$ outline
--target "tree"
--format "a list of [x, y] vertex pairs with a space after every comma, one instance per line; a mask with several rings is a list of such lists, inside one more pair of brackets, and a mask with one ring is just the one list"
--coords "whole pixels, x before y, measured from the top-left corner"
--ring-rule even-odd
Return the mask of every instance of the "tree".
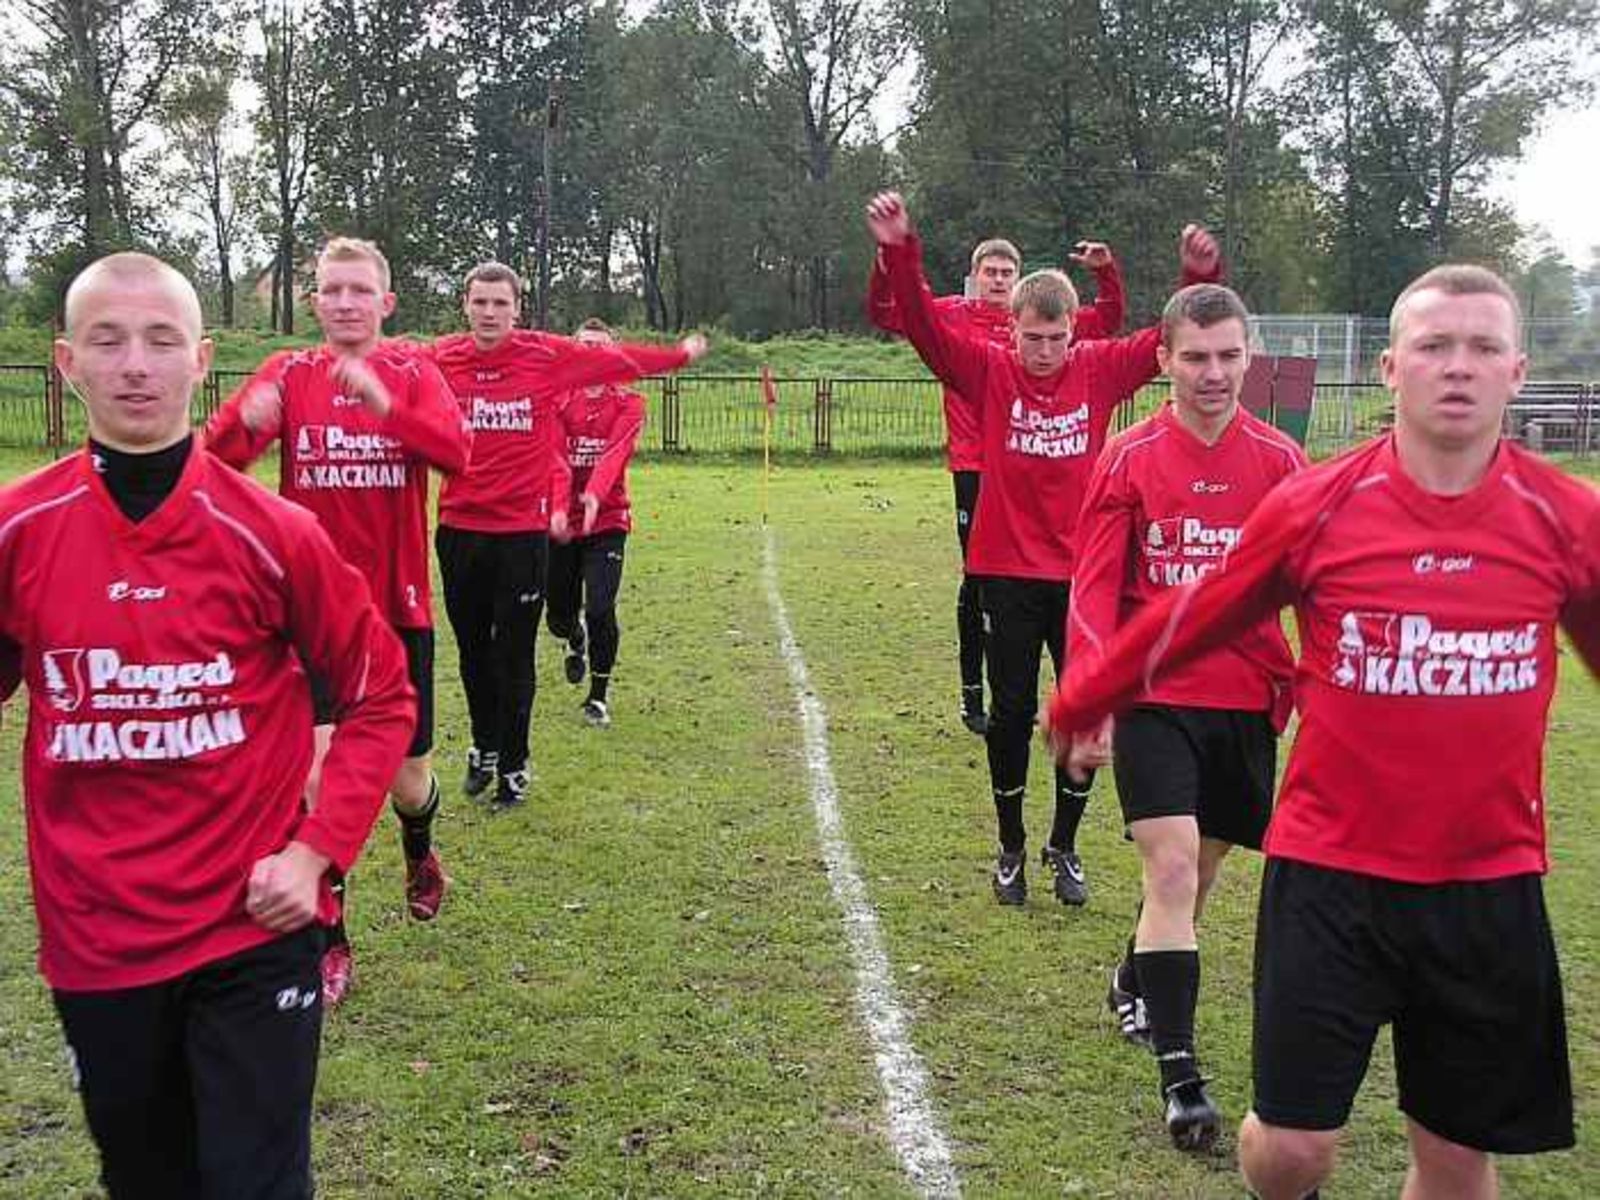
[[261, 103], [256, 116], [257, 137], [271, 179], [266, 186], [267, 202], [262, 207], [263, 223], [272, 245], [271, 327], [291, 335], [294, 331], [295, 297], [300, 248], [300, 226], [309, 191], [311, 163], [323, 134], [323, 112], [327, 97], [327, 80], [313, 71], [307, 58], [305, 20], [292, 0], [259, 0], [257, 18], [264, 48], [250, 58], [250, 72], [260, 91]]
[[193, 68], [180, 79], [167, 105], [166, 127], [176, 161], [175, 182], [210, 229], [216, 257], [221, 323], [230, 329], [235, 322], [234, 259], [236, 246], [256, 192], [253, 176], [253, 154], [239, 146], [240, 130], [231, 95], [232, 82], [238, 76], [239, 60], [236, 43], [223, 42], [215, 46], [208, 66]]
[[1382, 6], [1397, 35], [1399, 79], [1411, 83], [1427, 115], [1419, 140], [1428, 195], [1430, 248], [1437, 258], [1449, 257], [1458, 228], [1457, 207], [1461, 192], [1482, 183], [1492, 165], [1516, 157], [1540, 114], [1558, 101], [1575, 102], [1592, 91], [1577, 71], [1584, 51], [1594, 46], [1594, 0], [1388, 0]]
[[152, 221], [129, 171], [129, 157], [139, 134], [164, 100], [173, 73], [192, 55], [202, 9], [199, 0], [13, 0], [16, 12], [32, 33], [0, 47], [0, 90], [20, 109], [29, 133], [30, 185], [45, 210], [60, 212], [56, 192], [66, 193], [77, 239], [86, 258], [150, 235]]

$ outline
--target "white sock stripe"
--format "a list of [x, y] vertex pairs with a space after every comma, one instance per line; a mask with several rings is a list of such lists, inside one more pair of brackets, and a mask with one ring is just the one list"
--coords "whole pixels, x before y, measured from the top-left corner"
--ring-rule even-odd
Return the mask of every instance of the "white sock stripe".
[[856, 1004], [870, 1040], [885, 1101], [891, 1144], [912, 1184], [922, 1196], [933, 1198], [960, 1197], [960, 1185], [947, 1139], [930, 1097], [927, 1071], [909, 1038], [910, 1019], [899, 1003], [877, 915], [869, 899], [844, 830], [828, 744], [825, 708], [813, 689], [778, 586], [774, 537], [769, 526], [765, 531], [762, 577], [779, 639], [779, 649], [795, 692], [821, 849], [834, 898], [839, 905], [856, 974]]

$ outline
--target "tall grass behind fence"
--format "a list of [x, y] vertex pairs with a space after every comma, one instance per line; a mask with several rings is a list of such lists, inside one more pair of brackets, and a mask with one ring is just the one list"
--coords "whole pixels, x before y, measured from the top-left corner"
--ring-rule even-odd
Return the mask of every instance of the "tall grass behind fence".
[[[804, 377], [778, 380], [772, 442], [774, 451], [787, 455], [938, 456], [944, 449], [943, 389], [931, 378]], [[646, 397], [648, 416], [640, 447], [645, 454], [759, 454], [766, 415], [758, 375], [677, 375], [642, 380], [637, 386]], [[83, 406], [46, 365], [0, 365], [0, 446], [58, 450], [80, 444], [86, 433]], [[1600, 386], [1530, 383], [1508, 417], [1507, 432], [1541, 449], [1590, 454], [1600, 440]], [[1380, 384], [1318, 381], [1307, 436], [1307, 453], [1320, 458], [1365, 439], [1389, 425], [1392, 400]], [[192, 417], [201, 425], [247, 376], [244, 372], [219, 370], [210, 375], [195, 396]], [[1149, 415], [1168, 395], [1164, 380], [1145, 387], [1114, 415], [1113, 431]]]

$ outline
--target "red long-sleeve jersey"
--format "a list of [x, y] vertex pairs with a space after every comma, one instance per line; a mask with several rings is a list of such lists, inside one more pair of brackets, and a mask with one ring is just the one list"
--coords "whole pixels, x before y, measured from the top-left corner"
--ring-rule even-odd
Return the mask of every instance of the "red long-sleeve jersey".
[[[195, 449], [173, 493], [145, 520], [133, 524], [119, 511], [84, 451], [0, 491], [0, 696], [26, 681], [29, 695], [23, 774], [41, 973], [57, 989], [95, 991], [156, 983], [278, 936], [245, 913], [246, 887], [254, 862], [298, 839], [348, 871], [370, 830], [410, 738], [416, 715], [401, 645], [375, 608], [363, 579], [338, 554], [315, 518]], [[311, 704], [301, 659], [327, 679], [340, 708], [315, 814], [305, 815], [302, 794], [312, 755]], [[323, 919], [335, 911], [325, 889]]]
[[587, 345], [566, 337], [518, 329], [490, 350], [480, 350], [470, 335], [452, 335], [434, 342], [433, 354], [474, 430], [472, 461], [465, 472], [447, 479], [440, 495], [440, 523], [449, 527], [482, 532], [536, 532], [548, 530], [551, 469], [566, 449], [554, 428], [557, 399], [565, 392], [586, 386], [624, 383], [643, 376], [681, 369], [689, 359], [680, 347], [639, 344]]
[[1074, 663], [1050, 707], [1050, 725], [1064, 731], [1089, 729], [1191, 656], [1227, 642], [1285, 604], [1294, 604], [1302, 643], [1294, 690], [1301, 721], [1265, 846], [1269, 855], [1408, 882], [1479, 880], [1547, 870], [1541, 754], [1556, 670], [1555, 625], [1563, 624], [1590, 670], [1600, 669], [1600, 493], [1509, 443], [1502, 443], [1484, 480], [1463, 496], [1427, 494], [1405, 475], [1390, 435], [1288, 479], [1262, 501], [1221, 569], [1146, 606], [1112, 641], [1101, 660]]
[[[344, 395], [332, 372], [338, 356], [329, 348], [281, 352], [268, 359], [206, 424], [205, 441], [212, 453], [241, 470], [280, 441], [280, 493], [316, 514], [343, 555], [363, 574], [381, 611], [396, 628], [432, 628], [428, 540], [429, 466], [451, 475], [467, 466], [471, 438], [451, 391], [421, 348], [404, 342], [383, 342], [365, 360], [394, 400], [391, 410], [380, 419], [358, 398]], [[245, 394], [258, 385], [277, 385], [282, 398], [281, 422], [276, 429], [251, 432], [240, 413]]]
[[[952, 295], [934, 300], [938, 315], [952, 333], [1005, 348], [1011, 346], [1014, 320], [1009, 306], [997, 306], [981, 300]], [[1120, 268], [1114, 258], [1106, 266], [1095, 269], [1096, 291], [1095, 303], [1078, 308], [1073, 317], [1073, 337], [1079, 342], [1111, 337], [1120, 329], [1125, 313], [1125, 291]], [[944, 412], [947, 434], [947, 461], [950, 472], [983, 470], [980, 407], [967, 403], [958, 391], [947, 385], [944, 390]], [[881, 257], [876, 257], [869, 277], [868, 314], [874, 326], [887, 332], [904, 335], [905, 331]]]
[[[1294, 441], [1241, 408], [1216, 442], [1208, 445], [1183, 425], [1171, 403], [1110, 441], [1094, 469], [1080, 522], [1067, 637], [1071, 662], [1099, 658], [1116, 629], [1152, 600], [1215, 569], [1237, 540], [1245, 520], [1277, 482], [1306, 465], [1305, 455]], [[1275, 611], [1233, 640], [1155, 679], [1140, 701], [1181, 706], [1271, 712], [1281, 726], [1287, 717], [1293, 659]]]
[[600, 503], [591, 533], [632, 530], [631, 505], [627, 488], [627, 471], [645, 420], [645, 401], [639, 393], [607, 386], [591, 396], [588, 389], [568, 395], [558, 409], [557, 424], [562, 450], [552, 470], [550, 505], [567, 509], [571, 529], [581, 530], [582, 508], [578, 498], [586, 492], [597, 497]]
[[907, 337], [932, 371], [981, 413], [985, 485], [968, 546], [966, 568], [971, 574], [1062, 581], [1072, 578], [1076, 526], [1090, 472], [1104, 444], [1110, 418], [1117, 404], [1156, 376], [1159, 330], [1151, 327], [1126, 338], [1098, 340], [1072, 345], [1062, 368], [1051, 376], [1033, 377], [1023, 367], [1014, 350], [970, 340], [952, 332], [940, 320], [922, 270], [920, 244], [914, 236], [901, 245], [881, 247], [880, 254]]

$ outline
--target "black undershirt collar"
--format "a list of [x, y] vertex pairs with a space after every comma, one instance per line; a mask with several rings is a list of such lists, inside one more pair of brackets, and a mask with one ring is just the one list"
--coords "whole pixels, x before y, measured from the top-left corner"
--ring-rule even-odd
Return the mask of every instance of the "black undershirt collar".
[[127, 518], [136, 523], [153, 513], [175, 488], [181, 476], [194, 442], [192, 432], [173, 445], [153, 453], [137, 454], [110, 448], [90, 438], [89, 447], [94, 467], [118, 507]]

